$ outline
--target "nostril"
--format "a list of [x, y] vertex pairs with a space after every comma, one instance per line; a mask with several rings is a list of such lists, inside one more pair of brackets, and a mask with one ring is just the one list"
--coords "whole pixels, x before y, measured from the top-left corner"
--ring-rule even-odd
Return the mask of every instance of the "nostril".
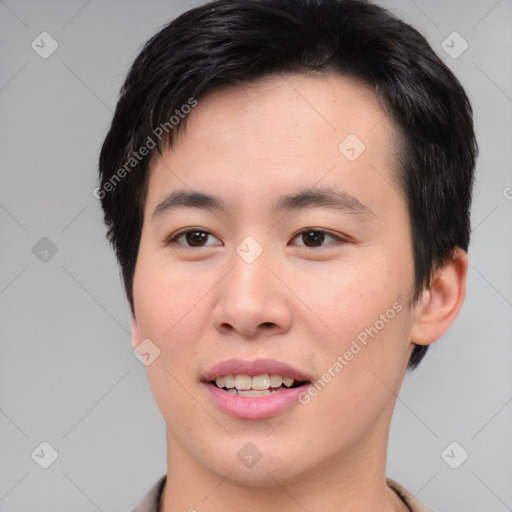
[[268, 321], [259, 323], [250, 321], [250, 320], [247, 316], [238, 322], [223, 322], [218, 324], [217, 329], [221, 332], [227, 335], [237, 332], [246, 337], [251, 338], [261, 335], [268, 336], [279, 330], [279, 326], [276, 322]]

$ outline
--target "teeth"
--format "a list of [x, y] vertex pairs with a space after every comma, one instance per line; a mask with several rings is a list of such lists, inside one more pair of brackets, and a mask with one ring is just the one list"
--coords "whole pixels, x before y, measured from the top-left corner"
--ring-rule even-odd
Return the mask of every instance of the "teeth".
[[236, 375], [235, 378], [235, 386], [237, 390], [247, 390], [251, 389], [251, 382], [252, 380], [250, 376], [246, 375]]
[[270, 386], [274, 388], [280, 387], [281, 386], [283, 382], [283, 378], [279, 375], [270, 375]]
[[289, 377], [284, 377], [283, 380], [283, 384], [288, 387], [291, 387], [294, 381], [294, 379]]
[[266, 390], [249, 390], [241, 391], [243, 390], [238, 391], [237, 389], [237, 393], [239, 396], [248, 397], [257, 397], [270, 395], [272, 392], [268, 389], [264, 389]]
[[229, 375], [224, 377], [224, 387], [228, 389], [236, 387], [235, 386], [235, 378], [233, 375]]
[[235, 388], [225, 389], [224, 391], [231, 395], [235, 395], [243, 397], [257, 397], [266, 396], [283, 391], [287, 390], [288, 388], [284, 386], [280, 386], [282, 387], [260, 390], [252, 390], [254, 389], [246, 390], [239, 390]]
[[[281, 375], [273, 374], [272, 375], [264, 374], [251, 377], [251, 376], [244, 374], [238, 374], [236, 375], [229, 375], [217, 377], [215, 381], [216, 386], [220, 388], [224, 388], [229, 391], [231, 390], [248, 391], [256, 391], [260, 392], [272, 389], [280, 388], [282, 386], [288, 388], [292, 386], [295, 381], [290, 377], [282, 377]], [[249, 395], [244, 393], [245, 396], [262, 396], [260, 395]]]
[[270, 378], [268, 374], [263, 374], [265, 375], [254, 376], [252, 377], [251, 382], [251, 388], [254, 390], [265, 390], [269, 389], [270, 385]]

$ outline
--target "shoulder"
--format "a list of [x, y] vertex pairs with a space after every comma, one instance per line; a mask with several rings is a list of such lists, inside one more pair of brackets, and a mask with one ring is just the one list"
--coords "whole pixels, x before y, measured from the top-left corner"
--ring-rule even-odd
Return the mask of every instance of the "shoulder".
[[386, 482], [388, 486], [396, 492], [404, 502], [410, 508], [411, 512], [435, 512], [434, 510], [426, 505], [416, 498], [417, 497], [402, 486], [393, 480], [386, 477]]
[[165, 484], [167, 475], [164, 475], [153, 485], [144, 497], [138, 504], [131, 512], [158, 512], [159, 503]]

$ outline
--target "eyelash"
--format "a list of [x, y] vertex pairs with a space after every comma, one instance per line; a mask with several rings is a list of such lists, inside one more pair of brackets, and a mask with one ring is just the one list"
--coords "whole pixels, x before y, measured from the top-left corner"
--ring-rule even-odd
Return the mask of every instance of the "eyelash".
[[[210, 245], [196, 246], [192, 246], [183, 244], [179, 244], [178, 239], [190, 233], [196, 232], [203, 233], [214, 236], [212, 233], [206, 230], [197, 228], [188, 228], [188, 229], [180, 231], [172, 235], [167, 239], [166, 244], [167, 245], [174, 243], [190, 249], [207, 247]], [[292, 240], [306, 233], [321, 233], [332, 238], [337, 242], [347, 243], [348, 239], [335, 234], [329, 231], [322, 229], [310, 228], [306, 228], [293, 235]], [[304, 245], [299, 246], [309, 249], [315, 249], [325, 247], [333, 243], [319, 246], [314, 246], [312, 247]]]

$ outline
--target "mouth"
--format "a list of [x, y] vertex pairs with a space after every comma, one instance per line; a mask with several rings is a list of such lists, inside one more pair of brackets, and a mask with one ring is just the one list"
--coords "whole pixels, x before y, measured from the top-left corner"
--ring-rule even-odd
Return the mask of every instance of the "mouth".
[[250, 361], [238, 359], [232, 359], [217, 364], [206, 373], [202, 380], [214, 405], [224, 413], [230, 416], [242, 419], [262, 419], [278, 415], [288, 408], [297, 404], [299, 396], [312, 381], [312, 377], [285, 363], [268, 359], [261, 359]]

